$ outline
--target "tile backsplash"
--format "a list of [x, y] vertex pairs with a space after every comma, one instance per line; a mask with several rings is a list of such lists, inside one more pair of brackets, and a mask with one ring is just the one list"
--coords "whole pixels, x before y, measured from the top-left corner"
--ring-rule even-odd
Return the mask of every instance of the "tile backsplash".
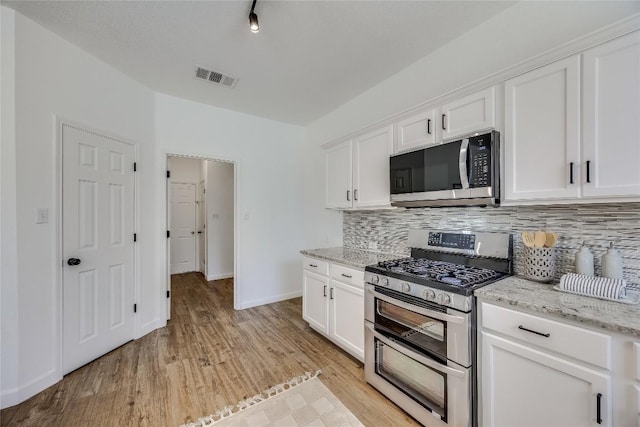
[[554, 231], [560, 236], [556, 249], [556, 280], [564, 273], [574, 271], [574, 255], [584, 241], [594, 254], [596, 274], [600, 274], [601, 265], [600, 259], [612, 241], [623, 258], [624, 277], [629, 283], [640, 284], [640, 203], [617, 203], [613, 204], [593, 204], [486, 208], [476, 207], [429, 208], [403, 209], [383, 211], [345, 211], [343, 217], [343, 246], [361, 249], [369, 249], [372, 242], [379, 252], [408, 254], [407, 233], [409, 228], [509, 232], [513, 233], [514, 249], [514, 268], [516, 275], [524, 272], [523, 246], [520, 231], [538, 229]]

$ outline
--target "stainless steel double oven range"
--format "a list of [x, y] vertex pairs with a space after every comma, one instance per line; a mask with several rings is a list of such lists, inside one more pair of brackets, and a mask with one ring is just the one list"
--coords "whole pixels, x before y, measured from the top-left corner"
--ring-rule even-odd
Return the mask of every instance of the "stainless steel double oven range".
[[508, 234], [429, 230], [409, 230], [411, 257], [384, 262], [365, 268], [365, 377], [367, 381], [421, 423], [430, 427], [467, 427], [477, 425], [476, 366], [476, 312], [474, 290], [512, 274], [512, 237]]

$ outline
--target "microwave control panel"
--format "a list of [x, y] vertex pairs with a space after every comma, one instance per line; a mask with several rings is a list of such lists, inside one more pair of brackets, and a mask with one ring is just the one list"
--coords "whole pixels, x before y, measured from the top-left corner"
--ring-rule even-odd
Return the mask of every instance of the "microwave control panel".
[[484, 187], [488, 187], [492, 185], [492, 151], [490, 134], [469, 138], [469, 185], [471, 188]]

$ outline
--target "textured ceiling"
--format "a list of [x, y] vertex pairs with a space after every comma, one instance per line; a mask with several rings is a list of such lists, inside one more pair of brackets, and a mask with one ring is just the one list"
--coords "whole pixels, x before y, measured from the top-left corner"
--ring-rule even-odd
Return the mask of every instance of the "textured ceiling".
[[[256, 9], [262, 29], [257, 35], [248, 30], [248, 14], [252, 2], [248, 1], [2, 1], [7, 5], [156, 91], [224, 108], [298, 125], [306, 125], [512, 5], [512, 1], [287, 1], [259, 0]], [[196, 64], [237, 77], [239, 82], [231, 89], [195, 79], [194, 68]]]

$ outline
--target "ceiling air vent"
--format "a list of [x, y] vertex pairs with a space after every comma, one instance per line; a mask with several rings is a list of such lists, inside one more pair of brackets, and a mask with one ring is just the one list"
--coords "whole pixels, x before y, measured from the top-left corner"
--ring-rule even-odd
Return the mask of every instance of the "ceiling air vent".
[[196, 66], [195, 75], [196, 78], [204, 80], [221, 85], [228, 87], [234, 87], [238, 79], [221, 73], [219, 72], [210, 70], [200, 66]]

